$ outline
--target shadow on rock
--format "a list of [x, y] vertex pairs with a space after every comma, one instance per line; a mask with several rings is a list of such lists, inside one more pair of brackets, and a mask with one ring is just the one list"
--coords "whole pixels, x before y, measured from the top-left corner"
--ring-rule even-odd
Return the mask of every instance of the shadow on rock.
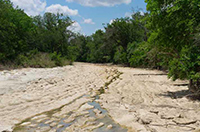
[[173, 99], [182, 98], [187, 96], [188, 95], [192, 94], [193, 93], [188, 90], [182, 90], [180, 91], [176, 91], [174, 92], [168, 91], [162, 94], [159, 94], [159, 96], [169, 97]]
[[185, 97], [190, 100], [195, 101], [200, 101], [200, 93], [194, 93], [188, 90], [179, 90], [181, 91], [176, 91], [174, 92], [168, 91], [162, 94], [159, 94], [159, 96], [169, 97], [173, 99], [176, 99]]

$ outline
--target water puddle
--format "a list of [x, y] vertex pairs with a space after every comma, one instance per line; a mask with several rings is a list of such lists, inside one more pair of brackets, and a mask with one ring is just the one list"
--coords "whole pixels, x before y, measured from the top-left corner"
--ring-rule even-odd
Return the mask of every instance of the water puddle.
[[[101, 123], [101, 122], [105, 124], [105, 125], [101, 127], [94, 130], [94, 132], [127, 132], [127, 129], [123, 128], [118, 124], [114, 122], [112, 118], [108, 115], [108, 112], [104, 109], [101, 108], [100, 104], [94, 101], [93, 102], [89, 102], [87, 103], [95, 107], [94, 108], [94, 109], [89, 110], [90, 115], [91, 117], [95, 117], [96, 115], [93, 110], [96, 109], [97, 109], [102, 112], [103, 115], [105, 115], [105, 117], [101, 119], [97, 119], [96, 122]], [[108, 125], [112, 125], [112, 128], [110, 129], [107, 128]]]
[[[30, 118], [24, 121], [20, 124], [19, 124], [15, 127], [14, 132], [40, 132], [44, 131], [44, 132], [48, 131], [55, 132], [66, 132], [68, 128], [74, 125], [76, 126], [77, 122], [81, 122], [80, 121], [84, 116], [85, 120], [86, 118], [85, 123], [90, 122], [86, 120], [90, 118], [96, 119], [93, 121], [94, 129], [91, 129], [92, 131], [97, 132], [127, 132], [127, 129], [121, 127], [119, 124], [115, 123], [113, 119], [109, 116], [107, 111], [100, 106], [100, 104], [95, 101], [95, 100], [99, 98], [100, 97], [96, 96], [94, 101], [91, 102], [86, 102], [90, 105], [94, 107], [94, 108], [85, 111], [89, 111], [85, 114], [81, 114], [77, 116], [68, 123], [67, 123], [64, 121], [69, 119], [71, 115], [76, 114], [76, 112], [70, 112], [59, 118], [55, 118], [53, 115], [60, 112], [61, 110], [64, 106], [58, 109], [53, 110], [42, 114], [43, 118], [42, 116], [41, 119], [38, 119]], [[102, 117], [100, 119], [98, 116], [94, 111], [96, 110], [99, 111], [99, 112]], [[80, 131], [83, 127], [86, 128], [89, 126], [85, 126], [85, 124], [80, 127]], [[78, 98], [80, 99], [84, 97], [88, 97], [90, 95], [85, 95]], [[103, 125], [99, 126], [98, 125], [98, 124], [102, 124]], [[108, 130], [108, 126], [112, 126], [109, 128]], [[97, 128], [94, 126], [98, 126]], [[87, 119], [86, 116], [86, 115], [87, 115]]]

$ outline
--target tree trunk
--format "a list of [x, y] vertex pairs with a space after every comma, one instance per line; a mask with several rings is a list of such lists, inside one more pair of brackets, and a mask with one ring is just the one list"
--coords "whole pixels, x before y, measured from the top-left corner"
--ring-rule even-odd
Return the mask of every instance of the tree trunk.
[[194, 92], [192, 93], [200, 92], [200, 80], [199, 82], [200, 79], [197, 79], [195, 82], [192, 78], [191, 80], [190, 78], [189, 84], [188, 88], [189, 86], [189, 91]]
[[194, 92], [195, 92], [193, 81], [193, 79], [190, 79], [189, 81], [189, 85], [188, 88], [189, 86], [189, 91]]
[[197, 91], [200, 92], [200, 79], [197, 79]]

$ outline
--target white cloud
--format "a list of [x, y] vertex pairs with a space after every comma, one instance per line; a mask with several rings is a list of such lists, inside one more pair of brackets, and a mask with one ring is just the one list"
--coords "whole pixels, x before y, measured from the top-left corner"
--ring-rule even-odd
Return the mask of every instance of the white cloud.
[[113, 20], [110, 20], [109, 24], [112, 24], [115, 20], [116, 19], [111, 19]]
[[65, 0], [68, 2], [75, 2], [85, 6], [95, 7], [98, 6], [113, 6], [121, 4], [130, 4], [132, 0]]
[[[125, 15], [125, 17], [130, 17], [131, 18], [134, 13], [128, 12], [126, 12]], [[140, 15], [144, 15], [144, 12], [143, 11], [139, 11], [140, 13]]]
[[10, 0], [13, 2], [14, 6], [19, 6], [19, 8], [23, 9], [28, 15], [32, 15], [33, 16], [38, 15], [44, 11], [46, 7], [46, 1], [40, 0]]
[[71, 9], [67, 6], [63, 6], [59, 4], [55, 4], [54, 6], [54, 4], [46, 8], [45, 12], [49, 12], [57, 14], [55, 13], [63, 13], [65, 15], [73, 16], [78, 15], [78, 10], [75, 10]]
[[144, 12], [142, 11], [139, 12], [141, 13], [139, 14], [144, 15]]
[[91, 20], [93, 19], [84, 19], [84, 23], [87, 24], [96, 24]]
[[125, 13], [125, 17], [131, 17], [133, 13], [127, 12]]
[[78, 22], [74, 22], [71, 26], [68, 27], [68, 30], [78, 33], [80, 33], [82, 29], [79, 23]]

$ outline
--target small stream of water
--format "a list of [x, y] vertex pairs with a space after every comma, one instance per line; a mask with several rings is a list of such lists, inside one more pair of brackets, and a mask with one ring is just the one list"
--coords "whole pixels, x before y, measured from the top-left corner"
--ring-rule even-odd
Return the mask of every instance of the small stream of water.
[[[89, 117], [87, 118], [91, 117], [96, 118], [95, 123], [97, 126], [99, 123], [103, 123], [104, 124], [103, 126], [93, 130], [95, 132], [127, 132], [127, 129], [123, 128], [118, 124], [114, 122], [114, 121], [109, 115], [107, 111], [100, 106], [100, 104], [95, 101], [95, 100], [99, 99], [99, 96], [97, 94], [94, 101], [90, 102], [86, 102], [90, 105], [95, 107], [92, 109], [87, 110], [89, 113]], [[20, 123], [14, 130], [14, 132], [35, 132], [38, 128], [42, 128], [38, 131], [43, 130], [45, 131], [44, 127], [45, 128], [49, 128], [55, 132], [61, 132], [65, 131], [65, 129], [76, 123], [76, 121], [82, 117], [84, 115], [78, 116], [73, 121], [69, 123], [65, 123], [64, 120], [66, 120], [69, 116], [73, 114], [73, 112], [69, 112], [64, 118], [60, 118], [59, 120], [51, 122], [52, 123], [46, 123], [50, 120], [48, 119], [44, 120], [39, 123], [36, 122], [36, 121], [29, 119], [26, 120], [26, 122], [31, 122], [31, 125], [24, 126], [20, 126]], [[94, 112], [93, 109], [98, 109], [104, 117], [102, 118], [98, 118]], [[58, 109], [48, 112], [48, 117], [52, 117], [52, 115], [61, 110], [61, 109], [62, 108]], [[112, 128], [110, 129], [107, 128], [108, 125], [112, 125]], [[49, 124], [52, 124], [53, 123], [57, 124], [53, 127]], [[79, 98], [82, 98], [90, 95], [85, 95], [81, 97]], [[56, 127], [60, 125], [62, 127], [58, 128]]]

